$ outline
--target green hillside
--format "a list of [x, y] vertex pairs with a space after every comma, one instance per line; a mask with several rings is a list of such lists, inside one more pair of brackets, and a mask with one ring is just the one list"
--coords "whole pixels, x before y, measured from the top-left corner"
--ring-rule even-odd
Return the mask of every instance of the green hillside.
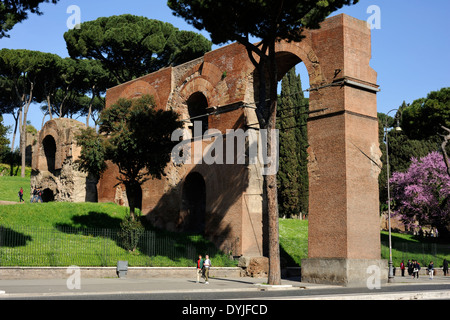
[[111, 203], [44, 203], [32, 204], [28, 202], [23, 204], [0, 206], [0, 266], [115, 266], [119, 260], [127, 260], [130, 266], [168, 266], [175, 267], [194, 266], [194, 260], [200, 253], [204, 254], [209, 253], [214, 262], [214, 266], [236, 266], [237, 262], [230, 260], [228, 256], [218, 251], [212, 243], [198, 235], [171, 233], [146, 226], [146, 231], [142, 236], [136, 251], [132, 252], [124, 249], [119, 233], [121, 221], [128, 215], [128, 209]]
[[[17, 205], [0, 206], [0, 250], [0, 265], [28, 265], [71, 264], [73, 257], [84, 257], [80, 264], [92, 266], [115, 265], [117, 260], [128, 260], [130, 265], [143, 266], [192, 266], [195, 256], [206, 251], [212, 252], [213, 245], [201, 236], [166, 232], [148, 227], [146, 236], [136, 252], [131, 253], [121, 247], [117, 234], [121, 222], [127, 215], [127, 209], [114, 204], [90, 203], [75, 204], [67, 203], [29, 204], [29, 178], [11, 177], [1, 176], [0, 181], [0, 201], [18, 201], [17, 192], [23, 186], [25, 193], [25, 204]], [[450, 261], [450, 246], [438, 238], [422, 239], [414, 236], [393, 233], [393, 263], [398, 266], [402, 260], [416, 259], [425, 264], [434, 259], [436, 266], [440, 266], [444, 258]], [[304, 220], [280, 219], [280, 241], [282, 266], [300, 266], [302, 260], [308, 257], [308, 221]], [[229, 260], [228, 256], [219, 252], [214, 256], [215, 266], [234, 266], [237, 262]], [[388, 238], [386, 232], [381, 232], [382, 259], [389, 259]], [[30, 256], [36, 256], [30, 261]], [[5, 241], [7, 235], [9, 240]]]
[[11, 177], [12, 176], [0, 176], [0, 201], [9, 201], [18, 202], [19, 200], [18, 193], [21, 187], [24, 191], [24, 195], [23, 197], [25, 201], [30, 201], [30, 177], [23, 178], [15, 176]]

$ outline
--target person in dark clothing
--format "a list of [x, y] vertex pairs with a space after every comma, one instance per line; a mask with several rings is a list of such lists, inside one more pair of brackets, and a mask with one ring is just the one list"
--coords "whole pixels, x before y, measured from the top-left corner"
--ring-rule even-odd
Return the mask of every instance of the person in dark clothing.
[[413, 268], [413, 264], [411, 260], [409, 258], [407, 263], [408, 275], [411, 276], [412, 276]]
[[418, 280], [419, 278], [419, 274], [420, 268], [421, 270], [420, 263], [416, 260], [414, 260], [413, 263], [413, 279], [417, 277]]
[[448, 272], [448, 261], [445, 259], [444, 258], [443, 265], [443, 270], [444, 276], [447, 276]]
[[35, 203], [33, 202], [37, 201], [37, 190], [35, 187], [33, 190], [32, 196], [33, 194], [31, 201], [31, 203]]
[[430, 279], [433, 279], [434, 273], [434, 264], [432, 260], [429, 264], [427, 269], [429, 274]]
[[24, 193], [23, 188], [20, 188], [20, 190], [18, 194], [19, 198], [19, 202], [22, 203], [20, 202], [24, 202], [23, 195]]

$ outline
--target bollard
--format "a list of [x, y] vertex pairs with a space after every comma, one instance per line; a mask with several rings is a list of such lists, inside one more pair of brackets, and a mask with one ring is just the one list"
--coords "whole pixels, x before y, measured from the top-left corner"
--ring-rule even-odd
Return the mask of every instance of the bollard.
[[127, 274], [128, 268], [128, 261], [118, 261], [117, 266], [117, 271], [116, 271], [119, 278], [125, 278]]

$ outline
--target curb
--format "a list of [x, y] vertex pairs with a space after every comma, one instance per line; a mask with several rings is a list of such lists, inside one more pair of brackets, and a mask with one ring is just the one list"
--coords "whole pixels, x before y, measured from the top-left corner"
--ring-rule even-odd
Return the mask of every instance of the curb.
[[[138, 291], [134, 290], [126, 291], [82, 292], [78, 292], [74, 291], [70, 292], [37, 293], [17, 293], [0, 295], [0, 300], [3, 298], [18, 298], [59, 297], [63, 296], [72, 297], [94, 296], [101, 295], [122, 295], [145, 294], [161, 294], [165, 293], [169, 294], [174, 293], [178, 293], [215, 292], [249, 292], [266, 291], [289, 290], [303, 290], [307, 288], [303, 287], [297, 287], [290, 285], [283, 285], [277, 286], [254, 284], [254, 288], [239, 288], [217, 289], [188, 289], [166, 290], [148, 290]], [[4, 291], [0, 291], [0, 293]]]
[[300, 297], [294, 300], [370, 300], [374, 301], [383, 300], [424, 300], [450, 299], [450, 290], [446, 290], [444, 291], [433, 291], [411, 292], [394, 293], [390, 293], [356, 294], [344, 294], [332, 296], [331, 295], [327, 295], [308, 297]]

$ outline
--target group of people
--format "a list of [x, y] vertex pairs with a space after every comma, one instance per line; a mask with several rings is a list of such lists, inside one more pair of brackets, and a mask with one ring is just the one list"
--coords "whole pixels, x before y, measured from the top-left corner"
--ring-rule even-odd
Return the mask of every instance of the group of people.
[[42, 192], [40, 188], [34, 188], [33, 192], [32, 193], [32, 197], [30, 202], [32, 203], [37, 202], [43, 202], [42, 197]]
[[[401, 273], [402, 277], [406, 276], [405, 275], [405, 270], [407, 270], [409, 276], [412, 276], [413, 279], [419, 279], [419, 271], [421, 270], [421, 266], [419, 262], [416, 260], [412, 260], [410, 258], [405, 266], [403, 259], [400, 265]], [[427, 268], [427, 269], [430, 279], [433, 279], [434, 273], [435, 272], [434, 267], [434, 262], [432, 261], [431, 260]], [[443, 270], [444, 276], [447, 276], [448, 272], [448, 261], [444, 258], [443, 265]]]
[[[32, 193], [32, 197], [30, 201], [31, 203], [38, 202], [43, 202], [42, 197], [42, 193], [40, 189], [41, 188], [34, 188], [33, 192]], [[23, 198], [24, 192], [23, 188], [20, 188], [19, 193], [18, 191], [19, 202], [25, 202]]]
[[209, 272], [211, 265], [211, 261], [209, 257], [209, 255], [205, 255], [205, 259], [203, 259], [202, 255], [199, 255], [199, 257], [197, 261], [197, 283], [201, 282], [200, 281], [200, 277], [205, 278], [205, 284], [209, 284]]

